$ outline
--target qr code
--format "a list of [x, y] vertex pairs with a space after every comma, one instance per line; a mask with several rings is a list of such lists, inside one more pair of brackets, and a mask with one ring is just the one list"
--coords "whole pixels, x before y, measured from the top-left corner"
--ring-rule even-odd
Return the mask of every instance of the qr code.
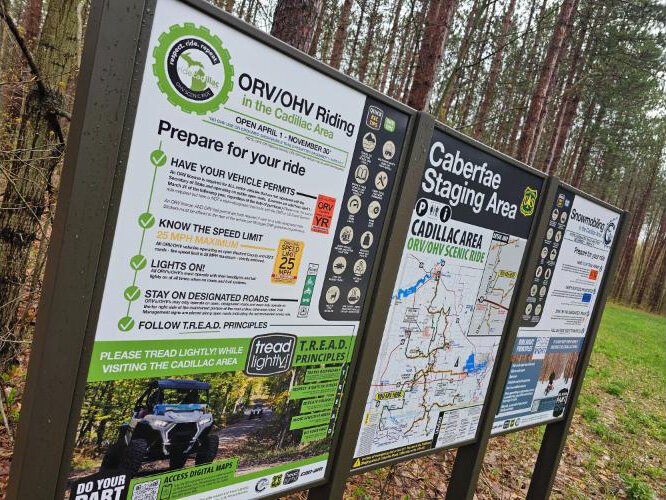
[[151, 481], [135, 485], [132, 492], [132, 500], [157, 500], [160, 482], [159, 478]]

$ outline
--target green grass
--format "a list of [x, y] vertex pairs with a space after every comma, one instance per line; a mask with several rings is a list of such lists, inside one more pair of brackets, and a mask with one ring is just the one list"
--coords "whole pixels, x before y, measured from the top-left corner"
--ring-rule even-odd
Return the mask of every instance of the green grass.
[[[607, 499], [624, 498], [643, 500], [666, 498], [666, 318], [608, 303], [603, 317], [577, 406], [574, 420], [556, 480], [553, 498], [578, 499]], [[538, 453], [545, 427], [540, 426], [527, 430], [508, 434], [490, 442], [491, 453], [486, 454], [484, 475], [486, 486], [480, 483], [483, 494], [478, 498], [497, 498], [499, 485], [504, 493], [524, 497], [532, 468], [532, 462]], [[387, 479], [388, 467], [352, 477], [346, 498], [378, 498], [381, 487]], [[446, 482], [447, 477], [425, 457], [423, 464], [431, 482]], [[406, 483], [395, 480], [386, 498], [401, 498]], [[419, 498], [417, 493], [410, 498]]]
[[666, 462], [666, 318], [615, 305], [610, 303], [606, 308], [578, 403], [576, 433], [570, 440], [584, 457], [582, 461], [584, 473], [578, 485], [591, 485], [590, 491], [606, 491], [602, 497], [622, 496], [639, 500], [666, 497], [664, 481]]

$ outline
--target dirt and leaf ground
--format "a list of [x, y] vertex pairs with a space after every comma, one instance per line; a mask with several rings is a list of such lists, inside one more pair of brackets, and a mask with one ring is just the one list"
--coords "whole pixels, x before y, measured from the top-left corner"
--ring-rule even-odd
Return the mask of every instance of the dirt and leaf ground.
[[[614, 305], [607, 306], [565, 452], [559, 470], [553, 493], [553, 498], [626, 498], [637, 499], [666, 498], [666, 318]], [[445, 493], [455, 451], [446, 451], [441, 453], [353, 477], [348, 482], [345, 497], [351, 499], [398, 499], [441, 498]], [[508, 499], [524, 497], [544, 428], [535, 428], [491, 440], [476, 495], [484, 499]], [[20, 406], [19, 390], [25, 370], [19, 367], [10, 374], [4, 374], [5, 385], [11, 389], [12, 418], [16, 420]], [[0, 429], [0, 493], [4, 492], [11, 456], [10, 443], [5, 431]], [[304, 498], [304, 493], [291, 498]]]

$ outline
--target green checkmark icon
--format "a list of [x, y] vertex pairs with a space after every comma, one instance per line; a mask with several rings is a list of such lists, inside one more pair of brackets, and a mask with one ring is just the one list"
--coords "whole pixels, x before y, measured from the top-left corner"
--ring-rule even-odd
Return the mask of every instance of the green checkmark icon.
[[167, 159], [167, 155], [160, 149], [156, 149], [151, 152], [150, 156], [150, 160], [153, 165], [157, 167], [161, 167], [166, 163]]
[[127, 287], [124, 292], [124, 296], [127, 301], [132, 302], [138, 299], [141, 293], [139, 287], [133, 285], [128, 287]]
[[126, 317], [121, 318], [118, 323], [118, 329], [123, 332], [127, 332], [129, 331], [134, 327], [135, 323], [132, 317], [128, 316], [124, 316]]
[[130, 266], [133, 270], [137, 271], [141, 270], [145, 268], [147, 264], [147, 260], [143, 255], [139, 254], [137, 254], [130, 259]]
[[139, 226], [144, 229], [148, 229], [155, 225], [155, 218], [152, 213], [146, 212], [140, 215], [138, 219]]

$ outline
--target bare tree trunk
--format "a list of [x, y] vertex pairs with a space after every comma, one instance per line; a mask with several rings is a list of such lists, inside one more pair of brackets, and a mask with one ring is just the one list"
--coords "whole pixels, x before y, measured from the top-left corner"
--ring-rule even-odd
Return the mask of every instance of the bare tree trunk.
[[323, 28], [323, 24], [327, 8], [328, 0], [323, 0], [321, 10], [312, 40], [308, 54], [313, 57], [315, 57], [317, 50], [321, 33]]
[[529, 158], [540, 124], [541, 114], [547, 100], [550, 86], [564, 39], [567, 33], [567, 28], [574, 8], [575, 0], [563, 0], [560, 11], [558, 20], [552, 35], [546, 57], [544, 61], [539, 79], [531, 100], [525, 125], [521, 134], [517, 152], [518, 159], [525, 161]]
[[602, 104], [598, 110], [589, 134], [586, 139], [578, 158], [573, 173], [572, 185], [575, 187], [580, 187], [582, 180], [583, 180], [587, 164], [590, 153], [595, 142], [606, 112], [606, 107]]
[[589, 124], [591, 120], [595, 105], [593, 100], [588, 106], [584, 114], [581, 125], [579, 127], [577, 136], [575, 141], [569, 152], [564, 171], [562, 172], [561, 177], [566, 182], [571, 183], [571, 179], [576, 161], [580, 152]]
[[[659, 145], [659, 154], [650, 167], [645, 187], [641, 191], [631, 223], [620, 264], [617, 271], [617, 276], [613, 292], [613, 296], [620, 299], [624, 298], [628, 284], [629, 274], [632, 264], [638, 240], [643, 224], [648, 204], [653, 192], [656, 177], [661, 165], [660, 159], [664, 148], [664, 142]], [[666, 137], [661, 140], [666, 141]]]
[[417, 54], [420, 44], [421, 36], [425, 22], [425, 17], [429, 3], [425, 0], [421, 2], [421, 10], [417, 13], [413, 23], [413, 28], [409, 40], [409, 44], [406, 49], [406, 58], [402, 65], [399, 80], [395, 88], [394, 97], [404, 102], [408, 95]]
[[278, 0], [273, 19], [271, 34], [294, 47], [304, 52], [308, 52], [312, 43], [313, 38], [316, 25], [322, 9], [322, 0]]
[[374, 38], [378, 15], [379, 0], [374, 0], [369, 18], [368, 30], [365, 43], [362, 51], [361, 60], [359, 66], [358, 79], [363, 82], [365, 81], [370, 56], [370, 52], [373, 47]]
[[656, 228], [653, 236], [653, 230], [648, 230], [639, 264], [638, 263], [634, 294], [636, 304], [641, 305], [644, 299], [650, 279], [656, 267], [662, 252], [666, 243], [666, 206], [662, 211], [661, 217], [658, 225], [654, 224]]
[[28, 0], [21, 23], [24, 31], [24, 38], [29, 47], [33, 50], [35, 41], [39, 34], [41, 21], [43, 0]]
[[502, 21], [500, 33], [497, 42], [496, 52], [493, 56], [486, 86], [482, 100], [476, 118], [476, 123], [474, 129], [474, 133], [478, 138], [482, 135], [485, 129], [485, 123], [488, 113], [493, 102], [495, 89], [499, 75], [503, 58], [503, 51], [507, 41], [507, 37], [512, 25], [512, 19], [515, 7], [515, 0], [510, 0], [506, 10]]
[[666, 281], [666, 234], [663, 234], [661, 240], [661, 264], [656, 264], [654, 269], [655, 277], [655, 281], [648, 299], [648, 307], [651, 312], [659, 312], [660, 303], [665, 295], [664, 292], [665, 287], [663, 285]]
[[322, 46], [320, 53], [320, 60], [324, 61], [326, 60], [330, 60], [329, 49], [331, 48], [331, 44], [333, 37], [333, 22], [337, 17], [337, 7], [334, 1], [331, 6], [329, 3], [330, 9], [330, 15], [325, 14], [321, 17], [326, 17], [326, 27], [325, 34], [323, 39]]
[[14, 148], [13, 160], [9, 166], [9, 181], [5, 195], [0, 204], [0, 295], [0, 323], [2, 330], [0, 337], [8, 342], [0, 342], [0, 366], [13, 358], [18, 333], [16, 324], [26, 278], [29, 258], [38, 230], [45, 236], [41, 227], [41, 218], [44, 211], [44, 197], [50, 185], [52, 174], [62, 154], [64, 139], [57, 115], [65, 104], [61, 89], [66, 89], [78, 66], [78, 5], [80, 0], [49, 0], [43, 29], [33, 58], [39, 77], [26, 99]]
[[396, 6], [393, 16], [393, 22], [388, 37], [388, 42], [387, 53], [383, 67], [382, 77], [378, 89], [381, 93], [385, 89], [389, 68], [391, 66], [392, 62], [393, 53], [398, 34], [398, 29], [400, 18], [400, 14], [404, 0], [398, 0]]
[[404, 64], [404, 57], [408, 46], [411, 42], [411, 38], [414, 36], [415, 12], [416, 0], [411, 0], [410, 11], [408, 16], [408, 20], [405, 27], [400, 31], [403, 33], [401, 41], [399, 54], [396, 63], [393, 68], [387, 93], [390, 97], [395, 97], [398, 86], [398, 81], [402, 72]]
[[428, 11], [425, 30], [421, 44], [413, 83], [406, 103], [416, 109], [425, 110], [434, 84], [436, 72], [439, 68], [445, 42], [449, 32], [451, 18], [458, 0], [431, 0]]
[[493, 22], [494, 14], [497, 3], [493, 2], [491, 5], [491, 10], [485, 14], [482, 24], [482, 29], [477, 40], [476, 49], [470, 65], [471, 73], [467, 79], [464, 97], [460, 106], [458, 107], [456, 117], [458, 127], [462, 129], [466, 127], [467, 118], [474, 98], [476, 94], [475, 82], [477, 82], [483, 65], [483, 55], [490, 37], [490, 33]]
[[360, 33], [363, 23], [362, 21], [365, 16], [365, 12], [367, 7], [367, 0], [362, 0], [358, 23], [357, 24], [350, 52], [350, 55], [345, 73], [350, 74], [353, 66], [353, 62], [356, 55], [359, 39]]
[[341, 63], [344, 50], [344, 45], [346, 40], [353, 0], [345, 0], [343, 4], [334, 39], [330, 62], [330, 65], [334, 68], [339, 69]]
[[578, 29], [578, 39], [576, 45], [571, 54], [569, 71], [564, 88], [561, 106], [558, 112], [558, 118], [549, 149], [545, 171], [552, 176], [557, 171], [568, 136], [574, 120], [581, 97], [581, 90], [580, 73], [585, 74], [587, 63], [587, 56], [591, 45], [588, 39], [586, 48], [583, 52], [590, 18], [592, 14], [592, 3], [588, 3]]
[[483, 0], [483, 4], [479, 6], [479, 0], [475, 0], [468, 15], [463, 36], [456, 55], [456, 65], [453, 69], [442, 90], [440, 99], [435, 109], [435, 116], [441, 120], [448, 119], [449, 111], [457, 90], [457, 84], [464, 71], [464, 66], [466, 62], [469, 49], [473, 39], [472, 33], [476, 30], [489, 4], [489, 0]]

